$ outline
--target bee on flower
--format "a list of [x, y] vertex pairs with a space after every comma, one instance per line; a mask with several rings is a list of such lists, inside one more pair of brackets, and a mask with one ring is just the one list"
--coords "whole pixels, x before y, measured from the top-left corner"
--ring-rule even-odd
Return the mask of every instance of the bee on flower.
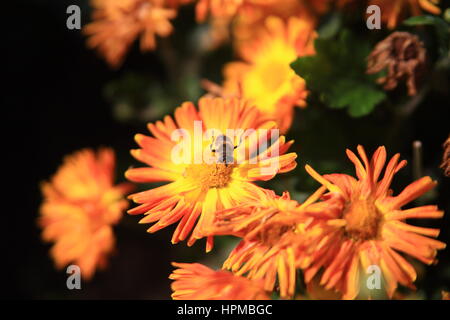
[[[155, 232], [179, 221], [172, 238], [172, 243], [177, 243], [188, 238], [188, 245], [192, 245], [197, 239], [203, 238], [210, 231], [217, 211], [229, 208], [254, 199], [264, 190], [253, 182], [260, 180], [269, 180], [279, 173], [287, 172], [295, 168], [296, 153], [285, 153], [294, 141], [286, 142], [284, 136], [272, 135], [272, 131], [278, 132], [275, 122], [264, 119], [258, 110], [246, 101], [234, 98], [229, 99], [217, 98], [201, 98], [198, 111], [192, 102], [183, 103], [175, 112], [175, 119], [169, 116], [155, 124], [149, 123], [148, 128], [153, 136], [136, 135], [135, 139], [140, 148], [131, 151], [134, 157], [141, 162], [145, 163], [147, 167], [128, 169], [125, 176], [131, 181], [143, 183], [156, 182], [169, 182], [159, 187], [133, 194], [129, 197], [139, 206], [128, 211], [132, 214], [145, 214], [140, 223], [154, 223], [147, 232]], [[229, 130], [242, 132], [222, 140], [227, 141], [229, 153], [216, 144], [217, 131], [226, 134]], [[207, 251], [211, 250], [213, 245], [213, 236], [207, 236]], [[208, 138], [204, 139], [190, 138], [199, 136]], [[184, 144], [183, 141], [193, 142]]]
[[53, 242], [54, 244], [50, 252], [57, 268], [61, 268], [73, 262], [80, 267], [82, 276], [86, 279], [90, 279], [97, 268], [105, 267], [108, 257], [114, 249], [115, 240], [113, 230], [113, 225], [117, 224], [128, 206], [128, 202], [123, 196], [132, 189], [129, 183], [114, 185], [114, 176], [115, 158], [112, 149], [101, 149], [96, 153], [90, 149], [85, 149], [66, 157], [62, 165], [50, 181], [42, 183], [43, 202], [40, 208], [39, 224], [42, 229], [42, 237], [44, 241]]

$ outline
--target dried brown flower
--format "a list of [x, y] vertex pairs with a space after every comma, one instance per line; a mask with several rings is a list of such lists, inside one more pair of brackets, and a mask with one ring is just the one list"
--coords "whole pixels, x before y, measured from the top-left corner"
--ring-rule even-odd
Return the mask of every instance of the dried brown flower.
[[444, 170], [444, 174], [449, 177], [450, 177], [450, 134], [449, 136], [443, 145], [444, 151], [443, 159], [442, 163], [440, 167]]
[[387, 75], [378, 79], [378, 83], [384, 84], [384, 90], [391, 90], [397, 87], [399, 81], [405, 81], [408, 89], [408, 95], [412, 96], [417, 94], [418, 81], [423, 73], [426, 60], [426, 51], [423, 44], [418, 37], [407, 32], [395, 32], [377, 44], [375, 48], [368, 57], [368, 62], [367, 73], [372, 74], [377, 73], [387, 68]]

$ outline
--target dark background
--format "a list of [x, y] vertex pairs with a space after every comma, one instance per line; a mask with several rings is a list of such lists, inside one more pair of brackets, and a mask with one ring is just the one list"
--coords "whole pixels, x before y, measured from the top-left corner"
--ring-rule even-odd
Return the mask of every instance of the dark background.
[[[117, 181], [124, 181], [123, 173], [128, 166], [137, 164], [127, 151], [135, 146], [132, 138], [136, 132], [146, 133], [145, 121], [160, 118], [162, 114], [169, 113], [182, 101], [198, 96], [200, 90], [194, 86], [193, 93], [186, 94], [181, 90], [171, 91], [170, 63], [161, 59], [161, 52], [141, 54], [134, 46], [120, 70], [111, 70], [92, 50], [86, 49], [85, 40], [79, 31], [66, 29], [66, 7], [71, 4], [80, 4], [83, 14], [82, 25], [88, 21], [89, 11], [85, 1], [68, 0], [16, 0], [7, 2], [2, 10], [2, 50], [5, 54], [1, 106], [7, 116], [3, 118], [4, 174], [2, 202], [6, 204], [1, 225], [2, 245], [1, 263], [3, 280], [2, 297], [26, 299], [84, 299], [99, 298], [122, 299], [170, 299], [170, 282], [167, 278], [171, 271], [170, 261], [188, 262], [205, 261], [203, 240], [189, 250], [184, 243], [173, 246], [170, 242], [172, 227], [151, 235], [145, 233], [146, 227], [137, 224], [138, 218], [126, 215], [116, 228], [117, 252], [111, 259], [107, 270], [97, 273], [90, 283], [83, 282], [81, 291], [66, 289], [66, 275], [64, 271], [56, 271], [48, 254], [49, 245], [41, 242], [36, 220], [41, 199], [39, 183], [52, 175], [60, 164], [63, 156], [84, 147], [112, 146], [118, 155]], [[449, 210], [450, 179], [444, 177], [438, 167], [442, 157], [442, 145], [449, 133], [449, 94], [447, 78], [439, 85], [445, 89], [432, 91], [408, 119], [391, 119], [390, 112], [381, 108], [368, 117], [353, 120], [343, 111], [327, 109], [320, 105], [297, 111], [296, 122], [288, 137], [296, 139], [295, 151], [299, 154], [299, 166], [294, 172], [280, 179], [271, 186], [278, 191], [294, 187], [299, 197], [318, 186], [303, 171], [304, 164], [309, 163], [320, 172], [337, 168], [352, 173], [353, 168], [345, 156], [345, 147], [354, 150], [359, 142], [371, 153], [377, 145], [387, 145], [389, 157], [398, 151], [410, 164], [398, 174], [393, 187], [398, 192], [412, 180], [411, 160], [413, 140], [422, 140], [424, 174], [430, 175], [439, 182], [438, 188], [428, 201], [438, 204], [441, 209]], [[428, 267], [417, 284], [426, 298], [437, 298], [441, 289], [450, 289], [450, 256], [447, 249], [439, 254], [440, 262], [437, 266]], [[202, 57], [202, 63], [191, 78], [206, 77], [217, 81], [223, 61], [232, 59], [230, 48], [226, 47]], [[192, 9], [187, 8], [176, 23], [185, 30], [170, 38], [172, 43], [183, 43], [183, 36], [194, 28]], [[158, 102], [154, 96], [133, 95], [133, 88], [146, 88], [145, 79], [155, 87], [154, 92], [169, 96], [164, 102], [171, 107], [158, 108]], [[227, 250], [228, 242], [219, 242], [216, 251], [206, 257], [212, 266], [218, 266]], [[447, 242], [450, 238], [450, 220], [448, 215], [442, 220], [428, 224], [442, 229], [440, 239]], [[114, 100], [130, 102], [134, 114], [147, 116], [122, 116]], [[143, 105], [148, 112], [154, 106], [155, 112], [143, 113]], [[184, 52], [188, 58], [192, 52]]]

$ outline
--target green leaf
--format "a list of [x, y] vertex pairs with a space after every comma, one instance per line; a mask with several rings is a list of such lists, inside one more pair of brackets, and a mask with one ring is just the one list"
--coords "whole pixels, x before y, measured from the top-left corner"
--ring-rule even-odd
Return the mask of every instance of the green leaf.
[[450, 48], [450, 25], [446, 21], [441, 18], [437, 16], [427, 15], [417, 16], [411, 17], [403, 22], [404, 25], [409, 26], [429, 25], [434, 27], [436, 31], [437, 36], [439, 45], [439, 49], [441, 56], [445, 56]]
[[362, 84], [353, 89], [349, 98], [349, 106], [348, 113], [353, 117], [359, 117], [364, 116], [372, 112], [376, 105], [383, 101], [386, 97], [385, 92], [379, 90], [373, 86], [367, 86]]
[[358, 117], [366, 115], [373, 111], [376, 105], [383, 101], [386, 97], [385, 93], [375, 84], [376, 76], [366, 74], [366, 59], [370, 51], [370, 46], [367, 41], [358, 39], [351, 34], [348, 30], [343, 30], [335, 38], [327, 39], [320, 38], [316, 39], [315, 44], [316, 54], [313, 56], [299, 57], [291, 66], [298, 75], [305, 79], [308, 89], [319, 96], [320, 100], [331, 108], [341, 109], [346, 108], [349, 114], [353, 117]]
[[447, 28], [448, 27], [447, 23], [442, 19], [440, 17], [431, 15], [424, 15], [420, 16], [414, 16], [407, 19], [403, 21], [403, 24], [410, 26], [423, 25], [447, 25]]
[[353, 117], [360, 117], [368, 114], [373, 111], [375, 106], [386, 98], [385, 93], [379, 90], [371, 84], [357, 82], [345, 79], [336, 83], [332, 88], [330, 92], [330, 96], [328, 98], [330, 108], [343, 108], [348, 107], [348, 113]]

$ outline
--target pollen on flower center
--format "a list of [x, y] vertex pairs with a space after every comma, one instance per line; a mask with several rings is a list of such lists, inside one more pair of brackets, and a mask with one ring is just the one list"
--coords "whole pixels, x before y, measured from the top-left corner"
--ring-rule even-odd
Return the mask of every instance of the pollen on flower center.
[[192, 164], [186, 168], [184, 174], [185, 178], [191, 179], [195, 181], [203, 188], [218, 188], [225, 187], [229, 183], [234, 166], [229, 164], [219, 163], [215, 163], [211, 164]]
[[343, 216], [346, 221], [346, 225], [345, 230], [348, 236], [357, 240], [366, 240], [376, 238], [378, 234], [382, 216], [375, 204], [373, 199], [360, 199], [354, 200], [348, 203], [344, 211], [344, 215]]

